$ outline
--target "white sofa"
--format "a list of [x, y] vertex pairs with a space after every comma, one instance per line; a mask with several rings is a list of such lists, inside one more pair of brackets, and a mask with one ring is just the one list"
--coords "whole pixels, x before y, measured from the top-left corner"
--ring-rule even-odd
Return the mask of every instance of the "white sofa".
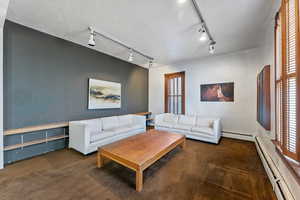
[[114, 142], [118, 140], [126, 138], [146, 131], [146, 120], [145, 116], [131, 115], [124, 115], [122, 116], [117, 116], [101, 118], [86, 120], [77, 121], [73, 121], [69, 123], [69, 148], [72, 148], [84, 154], [85, 155], [90, 153], [96, 151], [98, 147]]
[[209, 142], [213, 143], [218, 144], [221, 136], [221, 120], [217, 118], [204, 118], [199, 116], [177, 115], [169, 113], [161, 114], [155, 116], [155, 129], [159, 130], [163, 130], [177, 133], [184, 134], [188, 138]]

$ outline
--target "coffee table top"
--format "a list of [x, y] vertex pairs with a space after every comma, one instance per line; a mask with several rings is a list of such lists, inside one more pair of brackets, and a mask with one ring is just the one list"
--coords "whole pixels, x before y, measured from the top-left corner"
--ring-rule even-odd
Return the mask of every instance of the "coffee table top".
[[108, 154], [131, 165], [135, 165], [137, 167], [143, 167], [141, 166], [147, 167], [147, 162], [152, 162], [150, 161], [166, 151], [171, 147], [186, 138], [184, 135], [177, 134], [164, 131], [151, 130], [144, 133], [133, 136], [113, 143], [99, 148], [102, 153]]

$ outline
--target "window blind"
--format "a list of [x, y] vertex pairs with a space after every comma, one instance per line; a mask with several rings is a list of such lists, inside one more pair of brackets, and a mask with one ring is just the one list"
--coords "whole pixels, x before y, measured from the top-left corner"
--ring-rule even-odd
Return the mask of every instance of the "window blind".
[[295, 160], [299, 161], [300, 156], [299, 148], [300, 150], [299, 134], [297, 122], [300, 115], [297, 110], [299, 99], [298, 100], [299, 86], [297, 84], [299, 77], [297, 74], [300, 69], [299, 66], [299, 54], [298, 50], [299, 38], [299, 0], [283, 0], [281, 8], [276, 19], [275, 36], [276, 73], [275, 72], [276, 80], [276, 140], [283, 154]]

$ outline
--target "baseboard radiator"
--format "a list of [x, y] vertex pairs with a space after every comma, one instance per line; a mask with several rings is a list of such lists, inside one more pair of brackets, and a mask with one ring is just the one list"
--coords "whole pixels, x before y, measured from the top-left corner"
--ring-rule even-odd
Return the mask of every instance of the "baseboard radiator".
[[236, 139], [250, 141], [254, 142], [253, 141], [253, 135], [249, 134], [234, 132], [224, 130], [223, 132], [222, 130], [222, 136], [224, 137]]
[[286, 183], [282, 177], [278, 169], [273, 161], [266, 152], [259, 138], [255, 136], [254, 139], [257, 150], [258, 153], [262, 161], [264, 167], [266, 171], [278, 200], [296, 200], [293, 196], [288, 187]]

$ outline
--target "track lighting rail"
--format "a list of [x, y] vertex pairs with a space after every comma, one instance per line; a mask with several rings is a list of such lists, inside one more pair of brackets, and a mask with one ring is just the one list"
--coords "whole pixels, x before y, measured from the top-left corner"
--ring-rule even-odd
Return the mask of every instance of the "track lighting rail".
[[95, 34], [93, 35], [98, 35], [117, 44], [121, 46], [122, 46], [130, 51], [140, 55], [143, 57], [144, 57], [149, 60], [152, 61], [155, 59], [135, 49], [124, 43], [112, 38], [101, 33], [95, 30], [91, 27], [87, 28], [92, 32]]
[[200, 22], [206, 31], [207, 34], [211, 44], [216, 44], [216, 43], [211, 34], [208, 28], [202, 15], [198, 4], [196, 1], [197, 0], [192, 0], [193, 5], [200, 20]]

